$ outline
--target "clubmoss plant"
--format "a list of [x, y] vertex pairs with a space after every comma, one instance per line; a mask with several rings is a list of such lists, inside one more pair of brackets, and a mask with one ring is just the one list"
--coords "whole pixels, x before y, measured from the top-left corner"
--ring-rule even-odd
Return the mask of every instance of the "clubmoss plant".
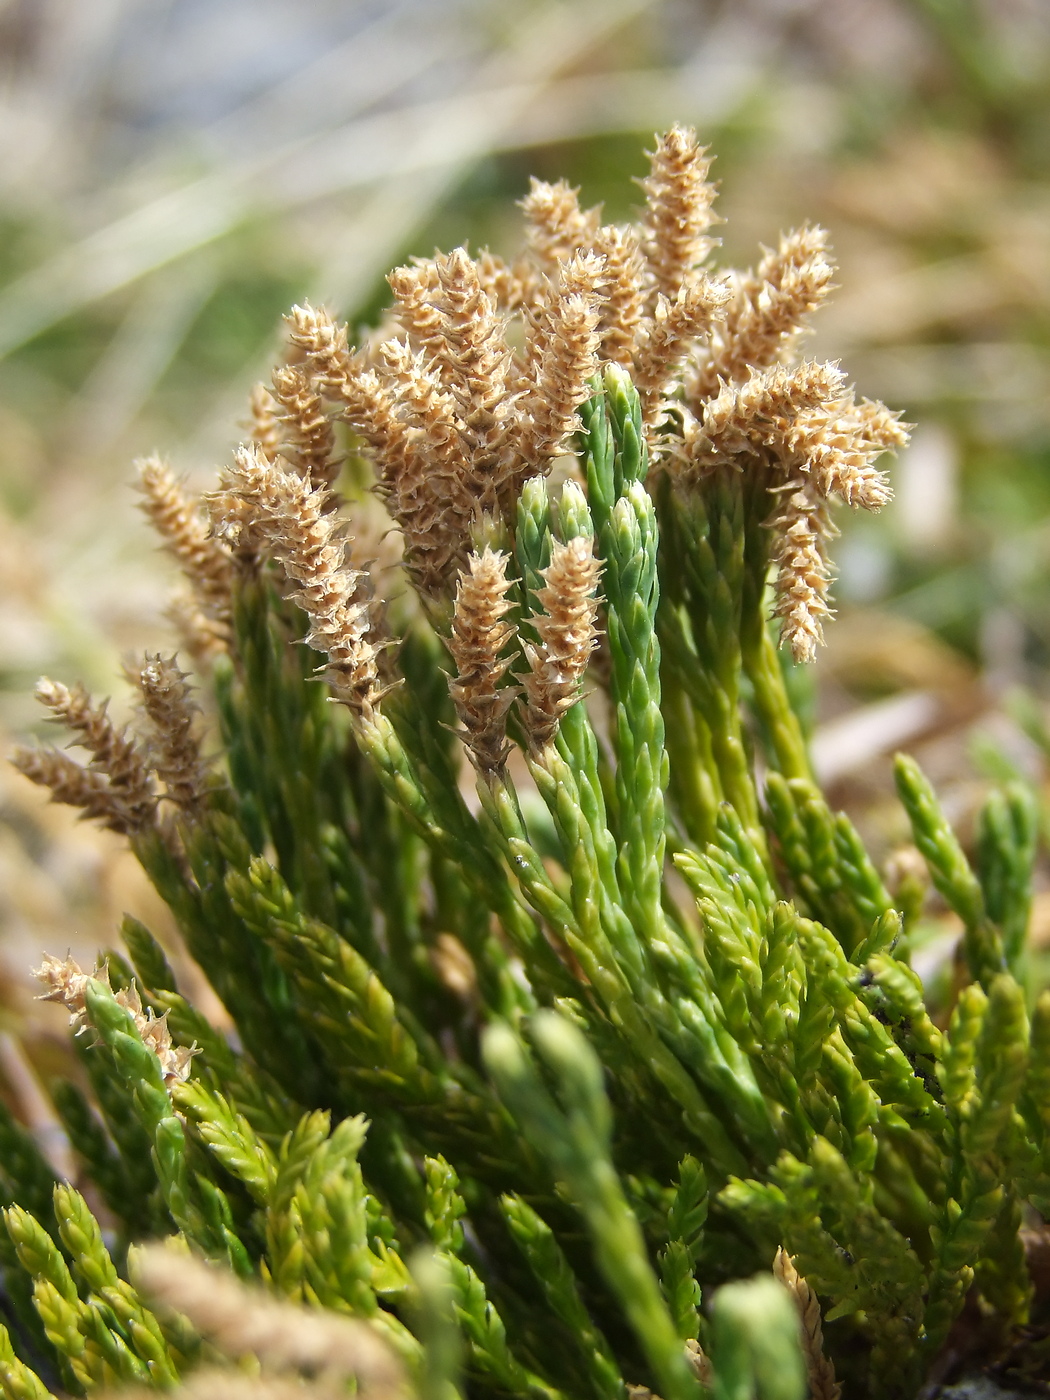
[[[10, 1330], [0, 1333], [0, 1386], [9, 1400], [129, 1384], [207, 1394], [360, 1391], [566, 1400], [697, 1399], [828, 1400], [916, 1396], [968, 1298], [1004, 1342], [1028, 1321], [1032, 1293], [1019, 1231], [1024, 1214], [1050, 1206], [1050, 992], [1030, 1004], [1021, 969], [1037, 819], [1021, 791], [990, 798], [973, 868], [914, 763], [899, 761], [899, 790], [934, 885], [965, 925], [961, 983], [948, 1025], [934, 1023], [908, 960], [906, 924], [847, 817], [831, 813], [814, 781], [784, 672], [814, 655], [827, 615], [832, 504], [878, 509], [890, 495], [878, 458], [907, 439], [895, 413], [854, 395], [838, 367], [798, 358], [801, 339], [833, 276], [823, 232], [792, 232], [747, 273], [704, 270], [715, 246], [708, 159], [691, 132], [676, 127], [656, 143], [639, 224], [610, 227], [566, 185], [534, 184], [525, 201], [526, 251], [517, 263], [459, 249], [394, 271], [389, 323], [358, 350], [323, 310], [292, 310], [286, 360], [252, 396], [252, 431], [203, 502], [190, 500], [162, 461], [141, 465], [143, 505], [192, 590], [177, 612], [216, 733], [208, 737], [178, 661], [150, 654], [127, 674], [142, 703], [132, 732], [81, 691], [43, 680], [38, 695], [90, 757], [23, 749], [14, 760], [28, 777], [127, 837], [237, 1029], [223, 1036], [182, 995], [160, 945], [136, 920], [93, 974], [49, 958], [39, 975], [81, 1032], [87, 1091], [65, 1084], [54, 1096], [106, 1228], [10, 1119], [1, 1124]], [[403, 542], [403, 585], [372, 565], [354, 531], [376, 538], [369, 479]]]

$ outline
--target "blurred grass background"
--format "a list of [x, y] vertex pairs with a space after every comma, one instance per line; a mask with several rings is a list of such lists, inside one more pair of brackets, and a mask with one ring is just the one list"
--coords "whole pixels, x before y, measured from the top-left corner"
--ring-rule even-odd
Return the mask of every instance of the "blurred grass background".
[[[716, 151], [725, 263], [748, 264], [782, 230], [809, 218], [829, 227], [840, 266], [839, 291], [818, 319], [812, 353], [841, 359], [863, 394], [883, 398], [917, 425], [913, 445], [895, 466], [897, 501], [878, 521], [840, 521], [838, 617], [817, 670], [815, 756], [835, 801], [849, 808], [882, 853], [904, 836], [889, 790], [887, 754], [900, 745], [915, 749], [964, 828], [987, 776], [1015, 769], [1044, 782], [1040, 698], [1050, 688], [1050, 6], [1040, 0], [299, 0], [0, 0], [0, 738], [38, 726], [30, 688], [40, 672], [117, 692], [121, 654], [174, 643], [161, 614], [171, 576], [134, 509], [130, 460], [157, 448], [202, 485], [236, 440], [250, 385], [269, 371], [287, 305], [306, 296], [362, 323], [384, 304], [384, 271], [410, 254], [465, 241], [513, 252], [527, 176], [568, 177], [615, 219], [631, 208], [654, 130], [689, 122]], [[10, 1017], [18, 1016], [25, 968], [38, 948], [90, 950], [113, 939], [118, 912], [127, 907], [163, 932], [164, 916], [117, 838], [87, 829], [6, 770], [0, 777], [0, 944]], [[1009, 696], [1020, 686], [1037, 698], [1023, 725]], [[1038, 900], [1036, 936], [1050, 935], [1050, 904]]]

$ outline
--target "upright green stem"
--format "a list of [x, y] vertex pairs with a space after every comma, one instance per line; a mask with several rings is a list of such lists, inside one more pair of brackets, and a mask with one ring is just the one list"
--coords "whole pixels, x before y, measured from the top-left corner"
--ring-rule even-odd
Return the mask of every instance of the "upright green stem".
[[812, 773], [802, 728], [789, 700], [783, 673], [770, 632], [759, 618], [759, 625], [745, 630], [743, 636], [743, 665], [752, 685], [754, 710], [770, 750], [770, 757], [784, 777], [812, 779]]

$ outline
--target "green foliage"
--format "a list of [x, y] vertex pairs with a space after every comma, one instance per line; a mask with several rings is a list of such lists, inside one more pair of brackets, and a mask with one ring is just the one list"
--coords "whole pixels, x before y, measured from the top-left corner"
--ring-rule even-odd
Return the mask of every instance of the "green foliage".
[[766, 1400], [801, 1400], [806, 1393], [805, 1374], [797, 1343], [798, 1319], [788, 1294], [773, 1279], [760, 1276], [748, 1281], [726, 1285], [717, 1295], [712, 1314], [712, 1357], [715, 1367], [714, 1400], [748, 1400], [759, 1394]]
[[[186, 1002], [149, 931], [130, 919], [123, 930], [142, 996], [181, 1044], [199, 1047], [184, 1080], [163, 1068], [144, 1022], [99, 979], [86, 983], [86, 1013], [98, 1043], [82, 1051], [96, 1103], [69, 1084], [55, 1098], [87, 1173], [119, 1227], [116, 1265], [82, 1197], [55, 1183], [24, 1131], [0, 1117], [11, 1296], [28, 1276], [47, 1359], [78, 1393], [125, 1381], [165, 1387], [194, 1362], [194, 1341], [153, 1315], [117, 1266], [128, 1241], [179, 1231], [192, 1249], [297, 1300], [369, 1320], [397, 1349], [426, 1400], [455, 1400], [465, 1376], [475, 1396], [623, 1400], [629, 1381], [676, 1400], [700, 1397], [697, 1340], [708, 1350], [717, 1400], [801, 1400], [806, 1384], [791, 1297], [771, 1278], [741, 1282], [786, 1247], [836, 1326], [830, 1344], [865, 1395], [907, 1399], [919, 1386], [972, 1286], [1008, 1327], [1024, 1322], [1030, 1294], [1017, 1234], [1023, 1206], [1050, 1206], [1050, 1000], [1044, 994], [1029, 1021], [1020, 981], [1037, 819], [1020, 789], [989, 799], [973, 869], [914, 763], [899, 761], [899, 790], [935, 885], [964, 922], [968, 976], [945, 1032], [932, 1021], [906, 956], [901, 917], [848, 820], [831, 812], [813, 783], [762, 609], [768, 492], [732, 472], [679, 496], [661, 477], [649, 488], [637, 398], [624, 372], [611, 369], [583, 409], [580, 445], [588, 491], [527, 486], [517, 515], [518, 609], [525, 634], [553, 539], [593, 534], [601, 558], [609, 668], [607, 725], [584, 703], [567, 712], [553, 748], [526, 756], [534, 794], [506, 770], [478, 776], [479, 808], [463, 799], [446, 730], [440, 648], [410, 633], [402, 661], [411, 681], [372, 715], [348, 721], [307, 678], [319, 659], [287, 645], [304, 628], [263, 571], [238, 585], [231, 659], [214, 672], [227, 769], [199, 820], [179, 824], [179, 846], [159, 834], [136, 837], [137, 852], [238, 1029], [236, 1050]], [[43, 1400], [25, 1336], [0, 1334], [0, 1390], [7, 1400]], [[455, 996], [436, 974], [442, 937], [454, 934], [470, 968], [470, 993]], [[752, 742], [761, 743], [768, 780], [758, 791]]]

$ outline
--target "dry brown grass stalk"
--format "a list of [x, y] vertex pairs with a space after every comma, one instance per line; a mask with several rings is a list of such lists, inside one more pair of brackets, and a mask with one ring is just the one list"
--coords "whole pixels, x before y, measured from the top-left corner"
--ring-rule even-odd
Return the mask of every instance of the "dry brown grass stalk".
[[710, 1361], [700, 1345], [695, 1339], [688, 1339], [685, 1344], [686, 1357], [692, 1371], [701, 1385], [708, 1387], [712, 1384], [713, 1374]]
[[783, 1248], [779, 1248], [773, 1264], [774, 1275], [791, 1291], [798, 1309], [803, 1351], [808, 1376], [811, 1400], [840, 1400], [841, 1384], [836, 1381], [834, 1366], [824, 1355], [820, 1307], [815, 1292], [798, 1272], [791, 1257]]
[[[264, 1381], [276, 1380], [265, 1372], [274, 1370], [287, 1379], [290, 1371], [313, 1377], [325, 1393], [346, 1393], [345, 1383], [351, 1379], [361, 1400], [395, 1400], [410, 1393], [404, 1370], [391, 1348], [369, 1323], [275, 1299], [257, 1288], [238, 1281], [231, 1273], [159, 1244], [135, 1250], [133, 1272], [136, 1285], [156, 1303], [187, 1316], [193, 1326], [229, 1357], [255, 1357], [264, 1366]], [[205, 1395], [219, 1394], [208, 1387]]]
[[[325, 1379], [306, 1379], [293, 1375], [252, 1375], [229, 1367], [207, 1366], [193, 1372], [176, 1387], [167, 1392], [172, 1400], [345, 1400], [347, 1391], [342, 1383]], [[128, 1387], [102, 1393], [105, 1400], [151, 1400], [157, 1394], [153, 1388]]]

